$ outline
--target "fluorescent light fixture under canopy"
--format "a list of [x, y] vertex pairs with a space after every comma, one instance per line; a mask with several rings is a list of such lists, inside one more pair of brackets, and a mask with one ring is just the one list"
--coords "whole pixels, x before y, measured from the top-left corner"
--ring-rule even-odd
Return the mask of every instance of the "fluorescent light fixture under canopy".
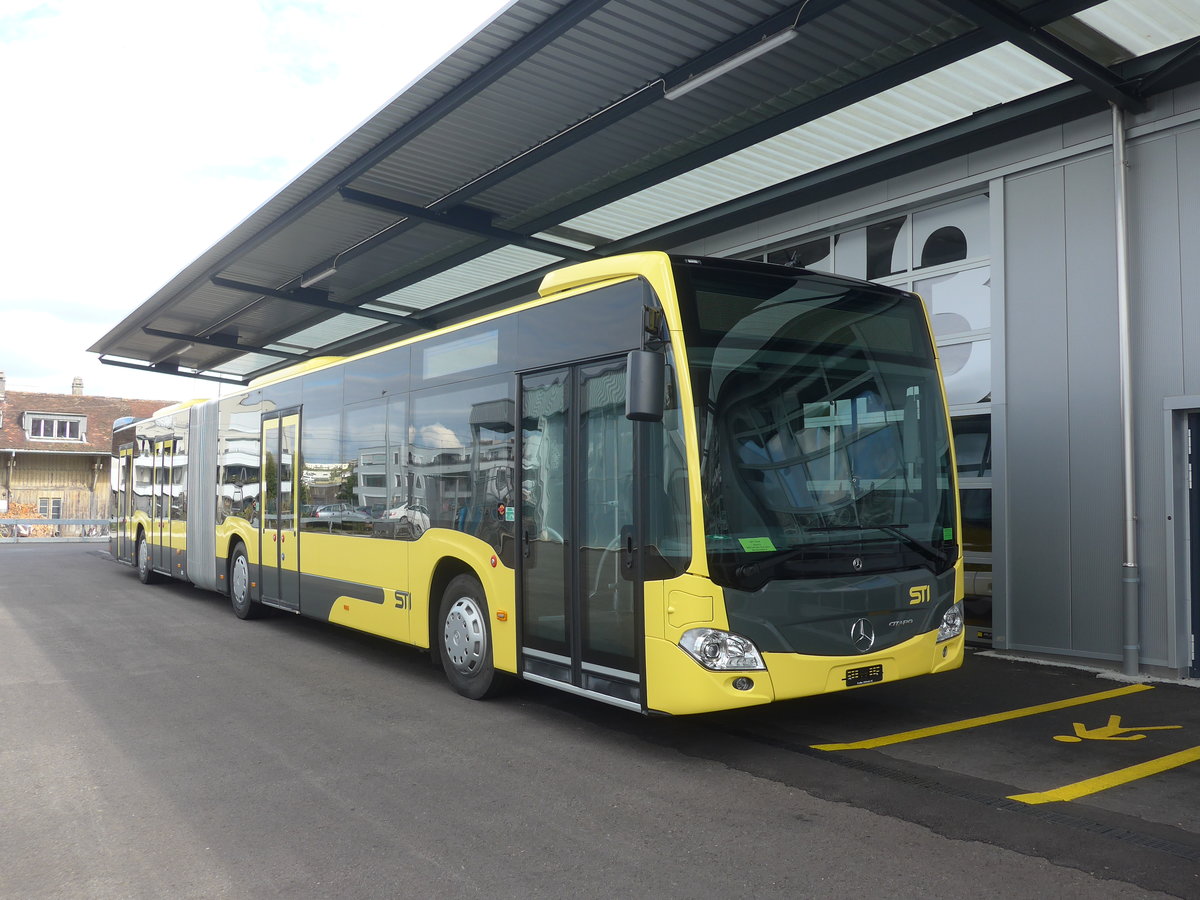
[[666, 100], [675, 100], [719, 77], [771, 51], [795, 38], [798, 33], [794, 28], [788, 28], [764, 39], [741, 52], [665, 91], [664, 96]]
[[335, 265], [330, 265], [320, 270], [301, 276], [300, 285], [301, 288], [306, 288], [311, 286], [330, 277], [338, 271]]

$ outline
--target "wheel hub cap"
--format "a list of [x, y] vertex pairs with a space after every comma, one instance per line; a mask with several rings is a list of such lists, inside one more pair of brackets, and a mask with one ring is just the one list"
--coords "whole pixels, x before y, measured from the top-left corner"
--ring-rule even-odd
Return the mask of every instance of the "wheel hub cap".
[[232, 590], [235, 602], [242, 603], [247, 595], [248, 575], [248, 567], [244, 557], [239, 557], [236, 561], [234, 566]]
[[470, 597], [461, 597], [451, 607], [446, 619], [444, 633], [444, 642], [449, 660], [456, 670], [465, 675], [473, 674], [480, 669], [486, 650], [486, 632], [482, 611]]

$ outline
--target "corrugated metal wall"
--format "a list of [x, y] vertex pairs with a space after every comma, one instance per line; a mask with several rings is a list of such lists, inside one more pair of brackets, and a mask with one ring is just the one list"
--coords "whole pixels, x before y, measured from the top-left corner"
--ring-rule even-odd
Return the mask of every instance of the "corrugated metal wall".
[[[1010, 647], [1119, 659], [1121, 652], [1122, 495], [1116, 322], [1114, 189], [1111, 154], [1104, 153], [1007, 180], [1005, 205], [1008, 375], [1008, 594]], [[1143, 664], [1182, 667], [1189, 662], [1176, 654], [1175, 630], [1187, 627], [1185, 595], [1172, 607], [1167, 541], [1175, 539], [1167, 523], [1163, 399], [1200, 393], [1200, 186], [1200, 131], [1199, 127], [1133, 142], [1129, 148], [1130, 244], [1139, 543], [1142, 584], [1141, 650]]]
[[1008, 180], [1005, 193], [1005, 244], [1007, 384], [1008, 643], [1011, 648], [1080, 652], [1120, 658], [1121, 640], [1122, 476], [1116, 321], [1114, 190], [1111, 156], [1099, 156]]

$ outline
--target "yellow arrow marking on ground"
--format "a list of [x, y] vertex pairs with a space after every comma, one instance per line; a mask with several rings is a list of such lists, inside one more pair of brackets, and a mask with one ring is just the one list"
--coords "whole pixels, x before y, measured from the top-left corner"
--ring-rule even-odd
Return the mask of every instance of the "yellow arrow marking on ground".
[[1073, 723], [1074, 735], [1055, 735], [1053, 740], [1072, 743], [1087, 740], [1122, 741], [1131, 741], [1144, 739], [1147, 735], [1133, 732], [1140, 732], [1154, 730], [1169, 730], [1183, 728], [1178, 725], [1154, 726], [1122, 726], [1120, 715], [1110, 715], [1106, 726], [1089, 729], [1081, 723]]
[[1047, 791], [1013, 795], [1009, 799], [1030, 805], [1073, 800], [1118, 786], [1200, 760], [1200, 747], [1194, 747], [1143, 763]]
[[812, 745], [813, 749], [829, 751], [872, 749], [1020, 718], [1071, 707], [1120, 697], [1152, 689], [1152, 685], [1138, 684], [1121, 688], [1004, 712], [856, 742]]

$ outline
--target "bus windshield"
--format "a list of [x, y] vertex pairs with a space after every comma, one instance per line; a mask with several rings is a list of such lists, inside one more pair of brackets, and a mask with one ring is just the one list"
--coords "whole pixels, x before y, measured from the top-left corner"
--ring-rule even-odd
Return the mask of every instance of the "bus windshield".
[[718, 584], [747, 592], [771, 582], [795, 578], [851, 576], [924, 567], [937, 576], [952, 566], [958, 554], [950, 449], [943, 398], [925, 313], [915, 294], [805, 270], [679, 259], [675, 266], [700, 437], [703, 512], [710, 573]]

